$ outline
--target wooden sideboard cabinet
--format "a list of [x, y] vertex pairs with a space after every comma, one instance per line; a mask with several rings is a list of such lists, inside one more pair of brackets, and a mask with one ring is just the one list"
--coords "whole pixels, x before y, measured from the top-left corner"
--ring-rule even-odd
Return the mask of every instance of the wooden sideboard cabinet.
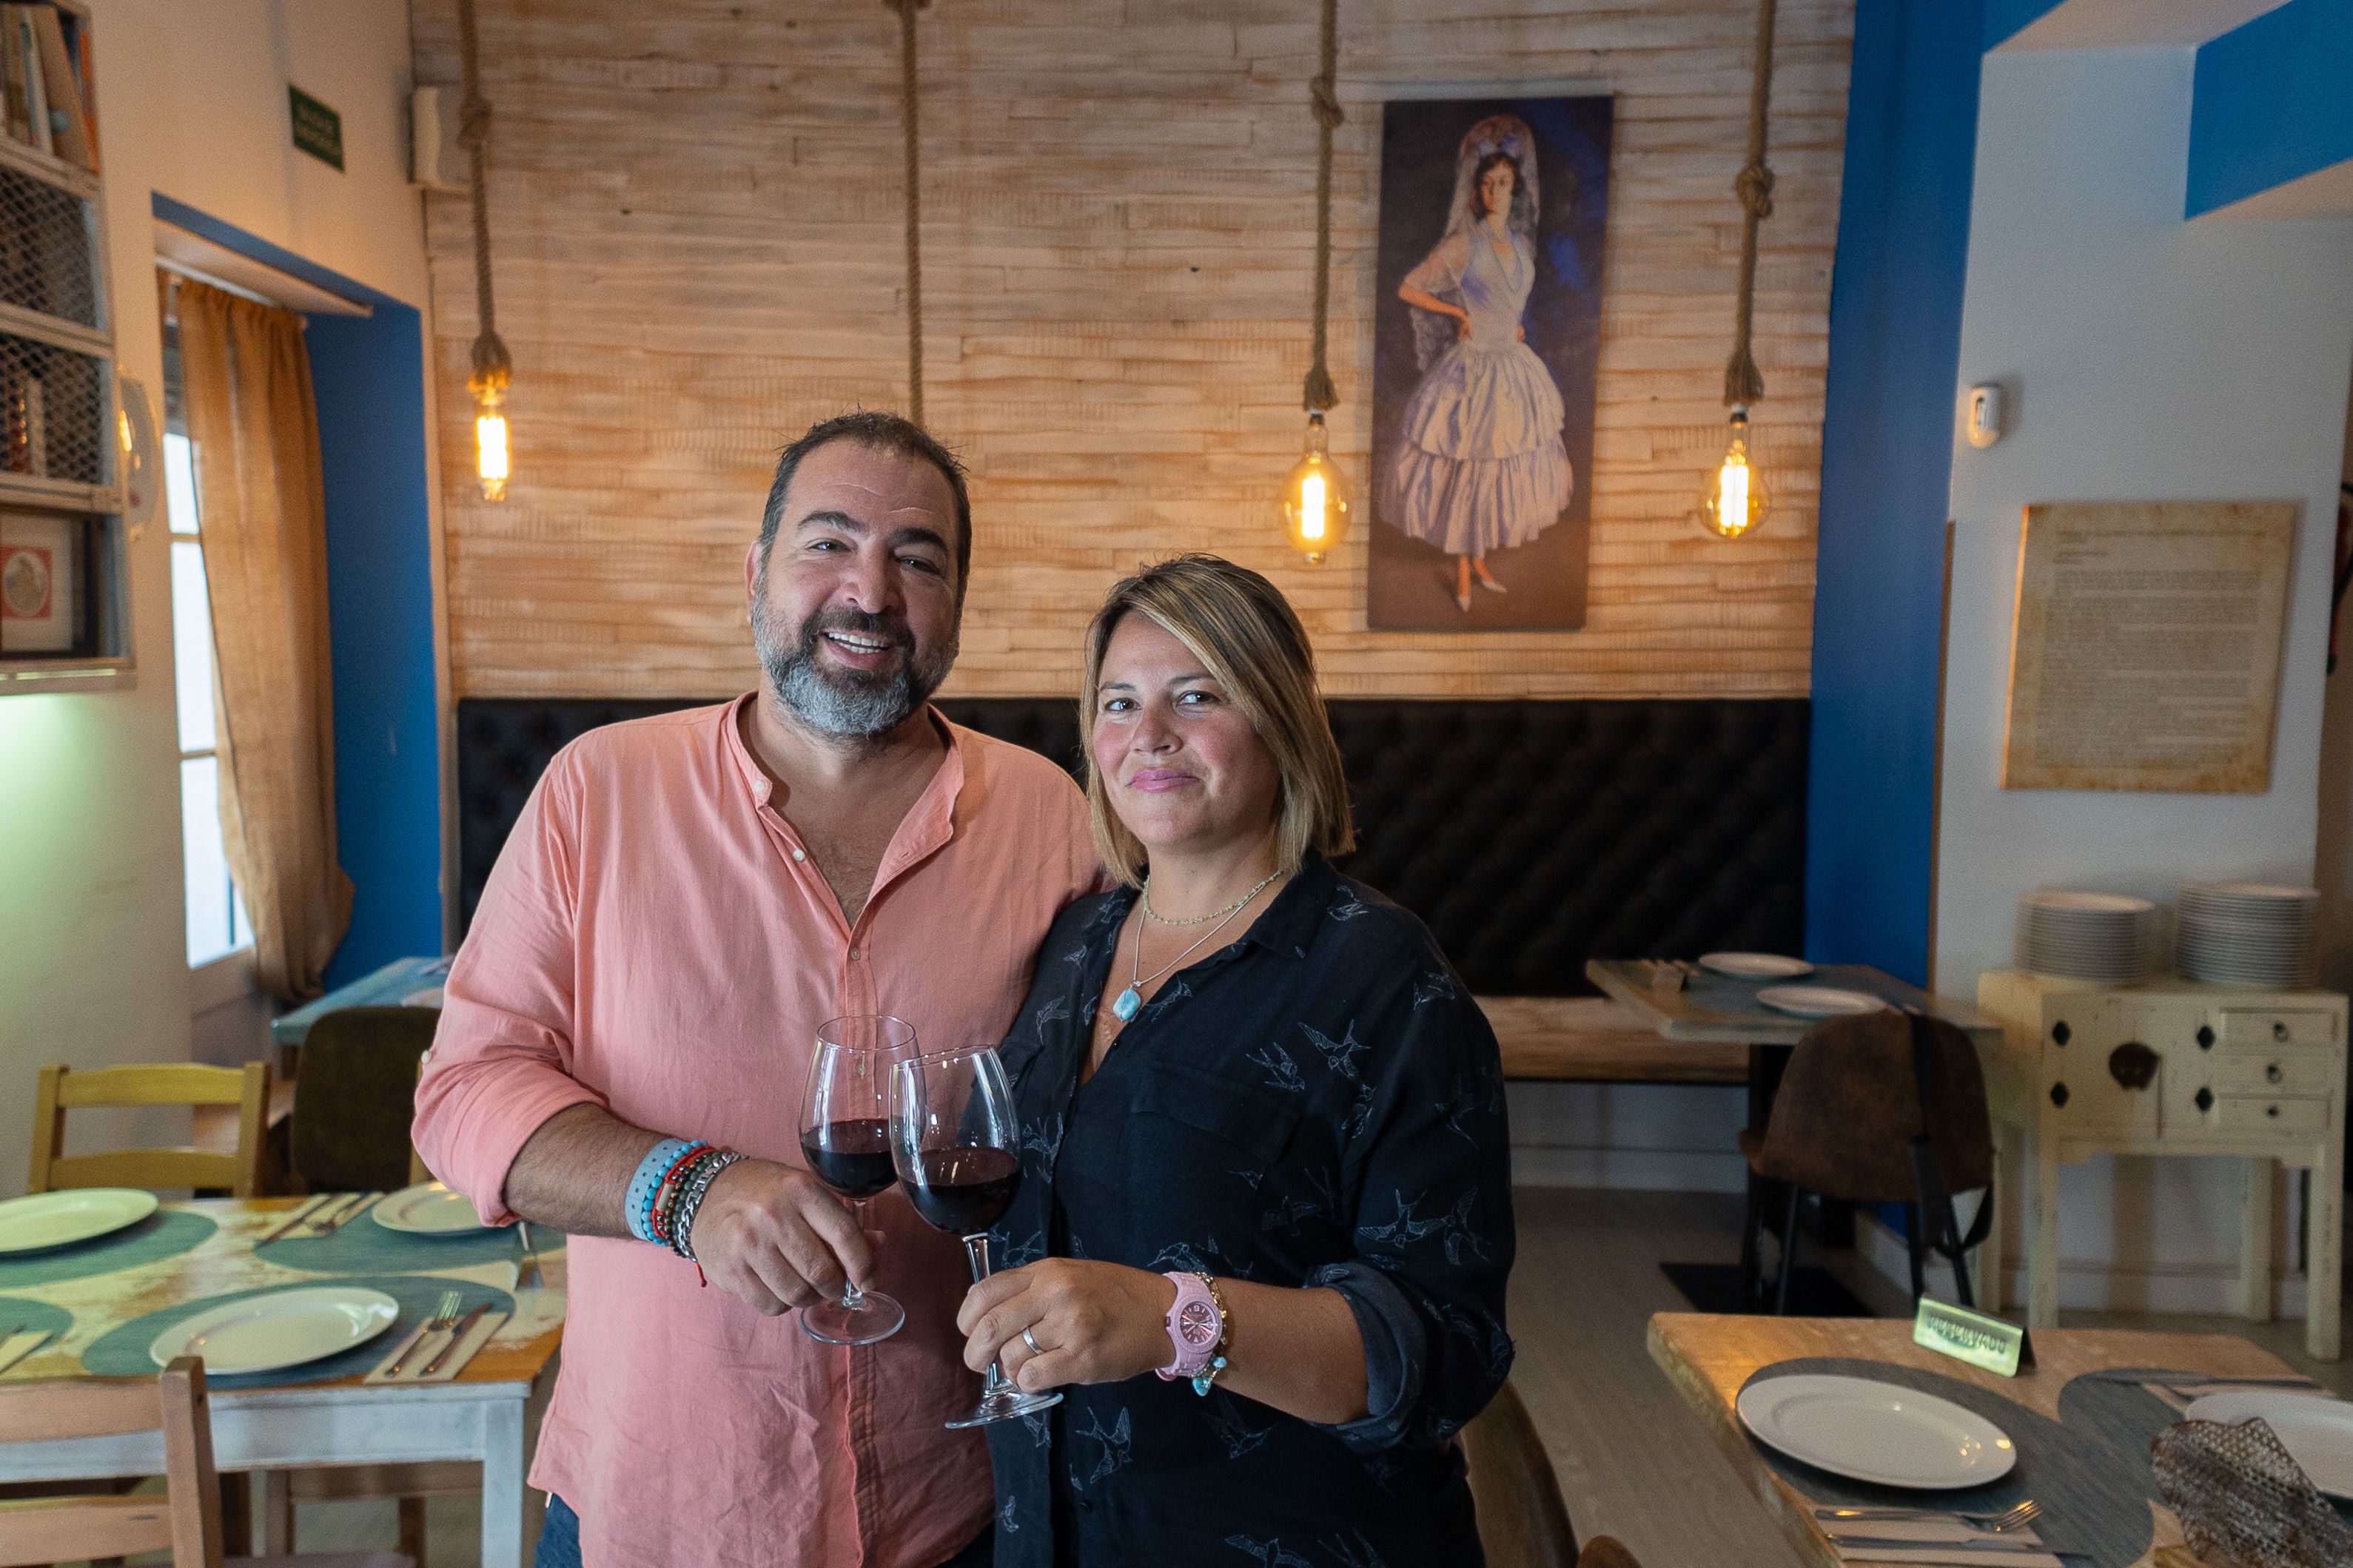
[[[2121, 987], [2008, 970], [1980, 976], [1977, 1005], [2004, 1026], [2000, 1047], [1981, 1047], [1997, 1143], [1997, 1186], [2011, 1183], [2020, 1198], [2030, 1328], [2055, 1326], [2058, 1302], [2058, 1166], [2098, 1154], [2238, 1156], [2245, 1163], [2242, 1255], [2236, 1309], [2248, 1321], [2270, 1318], [2274, 1164], [2311, 1172], [2307, 1214], [2307, 1352], [2317, 1360], [2338, 1358], [2348, 1012], [2345, 996], [2317, 991], [2268, 992], [2168, 979]], [[2003, 1228], [1999, 1204], [1979, 1270], [1988, 1310], [2001, 1307]]]

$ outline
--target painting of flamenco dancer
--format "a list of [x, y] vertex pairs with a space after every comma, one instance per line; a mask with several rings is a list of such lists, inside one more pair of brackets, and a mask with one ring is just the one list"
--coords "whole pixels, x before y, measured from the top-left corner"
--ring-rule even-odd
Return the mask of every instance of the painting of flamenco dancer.
[[1590, 458], [1611, 103], [1606, 96], [1549, 99], [1394, 101], [1385, 107], [1376, 328], [1372, 534], [1367, 625], [1377, 629], [1573, 629], [1584, 624]]

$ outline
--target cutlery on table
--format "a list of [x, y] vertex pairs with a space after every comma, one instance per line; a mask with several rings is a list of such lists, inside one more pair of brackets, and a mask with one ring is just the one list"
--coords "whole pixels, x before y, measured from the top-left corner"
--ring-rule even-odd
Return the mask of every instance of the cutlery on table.
[[381, 1191], [356, 1194], [355, 1200], [344, 1206], [331, 1218], [316, 1227], [314, 1234], [322, 1237], [331, 1235], [343, 1225], [365, 1211], [385, 1195]]
[[436, 1311], [404, 1345], [393, 1362], [384, 1368], [382, 1375], [388, 1378], [397, 1374], [407, 1359], [427, 1338], [452, 1326], [456, 1321], [461, 1296], [458, 1290], [447, 1290], [439, 1299]]
[[283, 1238], [310, 1220], [337, 1199], [337, 1194], [328, 1194], [318, 1195], [305, 1204], [297, 1213], [257, 1243], [257, 1247], [269, 1244]]
[[543, 1276], [540, 1275], [538, 1260], [532, 1246], [528, 1221], [518, 1220], [516, 1228], [521, 1251], [516, 1265], [516, 1289], [522, 1289], [522, 1283], [527, 1275], [536, 1285], [543, 1285]]
[[2013, 1557], [2087, 1558], [2094, 1554], [2084, 1551], [2058, 1548], [2042, 1543], [1993, 1540], [1981, 1538], [1945, 1541], [1910, 1537], [1879, 1537], [1831, 1535], [1829, 1540], [1843, 1553], [1881, 1550], [1923, 1552], [1987, 1557], [1989, 1561]]
[[2000, 1513], [1975, 1513], [1900, 1507], [1854, 1508], [1816, 1507], [1816, 1518], [1829, 1521], [1915, 1521], [1926, 1522], [1950, 1521], [1982, 1533], [2000, 1533], [2018, 1529], [2042, 1515], [2042, 1505], [2031, 1498]]
[[465, 1339], [488, 1309], [488, 1302], [478, 1302], [453, 1329], [447, 1342], [417, 1375], [420, 1379], [432, 1376]]

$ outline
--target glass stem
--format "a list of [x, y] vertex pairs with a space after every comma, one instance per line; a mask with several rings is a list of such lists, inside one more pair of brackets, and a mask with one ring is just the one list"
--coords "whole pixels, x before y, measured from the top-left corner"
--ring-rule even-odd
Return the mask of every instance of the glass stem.
[[[986, 1232], [965, 1236], [963, 1239], [966, 1247], [975, 1284], [986, 1279], [991, 1272], [988, 1236]], [[999, 1362], [993, 1358], [985, 1373], [983, 1399], [1008, 1390], [1012, 1386], [1003, 1374]]]
[[[857, 1285], [846, 1275], [839, 1304], [844, 1310], [861, 1311], [866, 1310], [862, 1293]], [[850, 1204], [854, 1218], [862, 1229], [866, 1205], [864, 1200], [858, 1200]]]

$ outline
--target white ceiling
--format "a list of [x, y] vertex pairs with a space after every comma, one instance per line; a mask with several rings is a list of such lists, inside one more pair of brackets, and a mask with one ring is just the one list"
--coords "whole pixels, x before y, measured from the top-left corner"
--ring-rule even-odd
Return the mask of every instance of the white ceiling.
[[2286, 0], [2067, 0], [1998, 47], [2003, 50], [2096, 48], [2165, 46], [2194, 47], [2284, 4]]

